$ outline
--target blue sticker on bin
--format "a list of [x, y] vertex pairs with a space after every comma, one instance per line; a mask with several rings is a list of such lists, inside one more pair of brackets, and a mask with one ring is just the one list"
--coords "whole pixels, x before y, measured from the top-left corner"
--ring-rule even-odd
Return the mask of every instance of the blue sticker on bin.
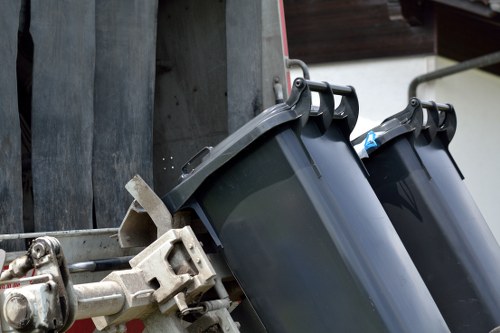
[[371, 131], [369, 131], [366, 136], [364, 143], [364, 146], [365, 150], [371, 149], [372, 148], [376, 148], [378, 147], [378, 143], [376, 141], [376, 136], [375, 132]]

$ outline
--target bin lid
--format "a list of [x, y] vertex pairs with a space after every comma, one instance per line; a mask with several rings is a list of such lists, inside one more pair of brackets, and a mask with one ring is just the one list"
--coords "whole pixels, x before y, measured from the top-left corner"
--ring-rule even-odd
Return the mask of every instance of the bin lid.
[[[266, 133], [279, 126], [288, 123], [292, 127], [295, 123], [299, 128], [304, 125], [307, 121], [311, 107], [311, 94], [305, 80], [301, 79], [297, 79], [294, 83], [290, 98], [284, 103], [276, 105], [265, 110], [218, 144], [215, 148], [210, 147], [206, 147], [194, 156], [182, 167], [181, 182], [175, 188], [165, 195], [162, 199], [170, 210], [175, 211], [181, 208], [203, 182], [206, 178], [225, 164], [256, 140], [261, 137]], [[200, 163], [194, 167], [195, 163]]]
[[[354, 88], [347, 86], [339, 86], [331, 85], [325, 82], [314, 82], [299, 78], [294, 81], [290, 96], [286, 102], [267, 109], [258, 115], [214, 147], [205, 147], [182, 167], [181, 182], [161, 199], [173, 213], [183, 206], [205, 180], [213, 173], [220, 168], [243, 150], [265, 134], [285, 124], [297, 132], [307, 123], [309, 116], [313, 115], [316, 121], [320, 118], [326, 127], [332, 120], [339, 121], [343, 130], [350, 133], [355, 126], [358, 115], [358, 102]], [[311, 90], [319, 93], [321, 102], [319, 110], [311, 110]], [[343, 96], [339, 106], [334, 111], [333, 95], [335, 94]]]

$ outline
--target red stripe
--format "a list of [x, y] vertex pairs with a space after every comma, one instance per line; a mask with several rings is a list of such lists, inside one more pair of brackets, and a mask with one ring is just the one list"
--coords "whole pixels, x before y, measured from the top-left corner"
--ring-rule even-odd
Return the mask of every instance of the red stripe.
[[289, 55], [286, 27], [285, 16], [283, 0], [279, 0], [279, 7], [280, 19], [282, 34], [282, 39], [284, 52], [284, 56], [288, 57]]
[[[284, 56], [286, 59], [289, 55], [287, 36], [286, 27], [285, 14], [284, 9], [284, 5], [283, 0], [279, 0], [278, 4], [279, 8], [280, 21], [282, 36], [282, 41]], [[286, 83], [288, 94], [288, 96], [291, 92], [291, 80], [290, 73], [287, 69], [286, 74]]]

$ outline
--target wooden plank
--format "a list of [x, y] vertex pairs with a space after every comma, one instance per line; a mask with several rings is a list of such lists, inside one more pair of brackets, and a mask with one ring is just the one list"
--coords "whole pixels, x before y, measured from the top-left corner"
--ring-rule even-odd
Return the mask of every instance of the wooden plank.
[[108, 0], [96, 2], [96, 52], [93, 174], [95, 212], [97, 227], [114, 227], [120, 224], [132, 199], [123, 186], [136, 174], [140, 174], [148, 184], [153, 185], [152, 123], [153, 117], [157, 0]]
[[290, 58], [298, 58], [308, 63], [315, 63], [339, 61], [346, 61], [360, 59], [432, 53], [434, 39], [432, 22], [423, 22], [424, 26], [410, 26], [403, 18], [390, 20], [387, 0], [344, 1], [328, 0], [284, 0], [287, 31]]
[[[442, 56], [450, 58], [459, 61], [463, 61], [498, 51], [500, 48], [500, 19], [490, 19], [486, 18], [453, 8], [447, 6], [435, 4], [436, 19], [437, 41], [437, 53]], [[481, 69], [500, 76], [500, 64], [497, 64]]]
[[269, 1], [267, 0], [262, 2], [262, 12], [261, 16], [262, 28], [262, 36], [261, 40], [262, 46], [262, 96], [263, 104], [262, 109], [269, 108], [276, 103], [276, 96], [274, 90], [274, 81], [277, 77], [282, 86], [282, 91], [286, 101], [287, 93], [287, 87], [286, 78], [284, 49], [281, 23], [280, 16], [279, 0], [275, 0]]
[[161, 196], [178, 183], [180, 168], [186, 161], [204, 146], [217, 144], [227, 135], [226, 68], [226, 35], [225, 14], [226, 2], [217, 0], [171, 0], [159, 2], [157, 60], [154, 126], [154, 173], [155, 191]]
[[[227, 0], [226, 24], [227, 54], [228, 129], [232, 133], [262, 111], [263, 106], [262, 95], [262, 78], [273, 73], [263, 73], [262, 62], [262, 1], [254, 1]], [[275, 22], [279, 24], [279, 19]]]
[[67, 0], [31, 0], [31, 31], [34, 43], [32, 122], [32, 155], [35, 231], [82, 229], [92, 227], [92, 182], [91, 173], [93, 110], [93, 93], [95, 46], [95, 1]]
[[[17, 101], [16, 65], [17, 45], [17, 34], [19, 22], [20, 1], [0, 0], [0, 45], [0, 101], [0, 184], [0, 233], [17, 233], [23, 231], [22, 212], [22, 187], [21, 164], [21, 137]], [[22, 242], [8, 244], [0, 244], [0, 248], [10, 251], [21, 249]]]

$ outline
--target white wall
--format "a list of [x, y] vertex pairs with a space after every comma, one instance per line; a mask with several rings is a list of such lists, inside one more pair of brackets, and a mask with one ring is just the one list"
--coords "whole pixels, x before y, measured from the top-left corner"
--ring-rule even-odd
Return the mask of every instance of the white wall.
[[[450, 149], [466, 180], [467, 185], [497, 239], [500, 240], [500, 201], [496, 195], [497, 189], [500, 189], [500, 179], [497, 175], [500, 171], [500, 154], [496, 154], [500, 140], [496, 134], [500, 129], [500, 77], [476, 70], [466, 72], [421, 85], [418, 91], [418, 98], [453, 104], [456, 110], [458, 119], [457, 133], [451, 144]], [[311, 80], [326, 81], [334, 84], [351, 85], [356, 88], [360, 104], [360, 116], [352, 138], [365, 132], [387, 117], [401, 110], [406, 106], [408, 85], [414, 77], [442, 67], [452, 65], [451, 61], [436, 56], [418, 56], [412, 57], [327, 64], [310, 66]], [[293, 69], [292, 77], [300, 76], [301, 72]]]

